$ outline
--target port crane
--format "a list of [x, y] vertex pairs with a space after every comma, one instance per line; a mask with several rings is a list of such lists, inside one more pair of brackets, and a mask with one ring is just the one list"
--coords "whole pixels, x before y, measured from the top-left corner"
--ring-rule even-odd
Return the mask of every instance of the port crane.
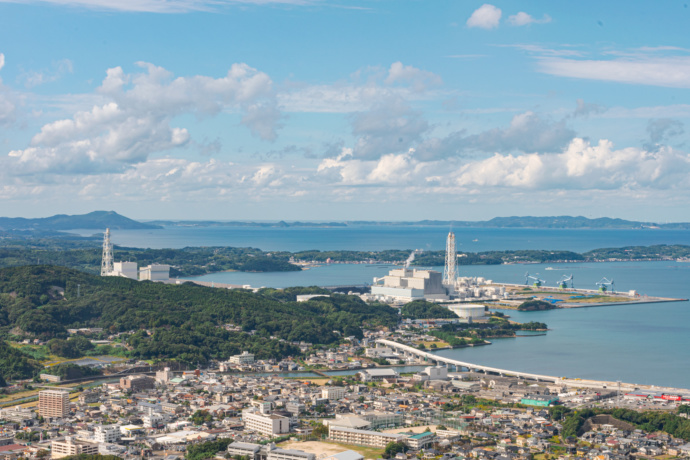
[[595, 284], [599, 287], [599, 291], [604, 292], [610, 291], [611, 292], [615, 292], [615, 285], [613, 280], [608, 280], [608, 279], [604, 277], [604, 278]]
[[572, 274], [568, 277], [567, 275], [563, 275], [562, 279], [558, 282], [557, 281], [557, 286], [561, 289], [567, 289], [568, 287], [568, 282], [570, 282], [570, 288], [573, 289], [574, 285], [573, 281], [574, 277]]
[[538, 278], [538, 277], [530, 275], [527, 271], [525, 274], [525, 285], [528, 285], [530, 280], [534, 280], [533, 282], [533, 286], [535, 287], [539, 287], [543, 284], [547, 282], [546, 281]]

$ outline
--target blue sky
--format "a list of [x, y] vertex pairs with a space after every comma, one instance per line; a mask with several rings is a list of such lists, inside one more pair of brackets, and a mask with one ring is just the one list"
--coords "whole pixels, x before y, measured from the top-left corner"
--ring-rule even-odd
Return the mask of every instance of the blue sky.
[[483, 219], [507, 215], [586, 215], [661, 221], [690, 221], [690, 161], [687, 126], [690, 115], [690, 45], [687, 32], [690, 9], [685, 1], [505, 2], [374, 0], [211, 0], [0, 0], [0, 216], [37, 216], [111, 209], [135, 218], [347, 220]]

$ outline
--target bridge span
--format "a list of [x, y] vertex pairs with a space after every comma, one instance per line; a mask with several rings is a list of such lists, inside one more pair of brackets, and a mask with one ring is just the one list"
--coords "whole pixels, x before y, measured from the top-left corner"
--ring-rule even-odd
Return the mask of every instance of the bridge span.
[[540, 381], [558, 382], [562, 380], [558, 377], [522, 372], [508, 370], [470, 363], [448, 358], [420, 350], [416, 348], [393, 341], [385, 339], [377, 339], [376, 342], [401, 351], [406, 355], [413, 354], [425, 358], [430, 361], [458, 367], [462, 367], [477, 371], [482, 371], [486, 373], [492, 373], [504, 376], [512, 376]]

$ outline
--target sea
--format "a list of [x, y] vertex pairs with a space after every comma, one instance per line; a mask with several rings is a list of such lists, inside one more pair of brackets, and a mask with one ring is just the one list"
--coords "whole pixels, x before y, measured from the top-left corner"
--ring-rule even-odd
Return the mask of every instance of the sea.
[[[669, 302], [528, 312], [503, 311], [518, 322], [537, 321], [546, 323], [550, 330], [544, 335], [492, 340], [492, 345], [487, 346], [439, 351], [441, 355], [479, 364], [541, 374], [683, 388], [690, 388], [690, 302]], [[426, 250], [444, 250], [448, 227], [408, 226], [363, 225], [343, 227], [167, 227], [160, 230], [114, 230], [111, 237], [115, 245], [146, 248], [176, 248], [200, 246], [253, 247], [268, 251], [421, 249]], [[553, 286], [564, 276], [573, 275], [574, 287], [593, 289], [601, 278], [613, 280], [617, 291], [635, 290], [642, 295], [690, 299], [690, 263], [670, 261], [549, 264], [524, 264], [489, 266], [459, 266], [460, 276], [481, 276], [498, 282], [524, 284], [527, 273], [537, 276]], [[690, 245], [690, 231], [651, 229], [627, 230], [592, 229], [504, 229], [454, 228], [459, 251], [478, 251], [528, 249], [586, 251], [597, 248], [670, 244]], [[329, 264], [298, 272], [264, 273], [223, 272], [195, 278], [211, 282], [269, 287], [362, 285], [386, 274], [392, 266], [357, 264]]]

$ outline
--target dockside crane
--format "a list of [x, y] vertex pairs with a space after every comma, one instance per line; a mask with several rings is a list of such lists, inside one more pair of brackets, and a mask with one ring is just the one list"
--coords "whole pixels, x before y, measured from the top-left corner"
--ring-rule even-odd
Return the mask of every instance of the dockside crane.
[[530, 275], [527, 271], [525, 274], [525, 285], [529, 285], [529, 280], [534, 280], [533, 282], [533, 286], [535, 287], [539, 287], [543, 284], [547, 282], [546, 281], [538, 278], [538, 277]]
[[614, 280], [608, 280], [608, 279], [604, 277], [604, 278], [595, 284], [599, 287], [599, 291], [604, 292], [615, 292], [615, 287]]
[[570, 282], [570, 289], [574, 289], [574, 285], [573, 280], [574, 276], [572, 274], [568, 277], [567, 275], [563, 275], [562, 279], [558, 282], [557, 281], [557, 286], [561, 289], [567, 289], [568, 287], [568, 282]]

